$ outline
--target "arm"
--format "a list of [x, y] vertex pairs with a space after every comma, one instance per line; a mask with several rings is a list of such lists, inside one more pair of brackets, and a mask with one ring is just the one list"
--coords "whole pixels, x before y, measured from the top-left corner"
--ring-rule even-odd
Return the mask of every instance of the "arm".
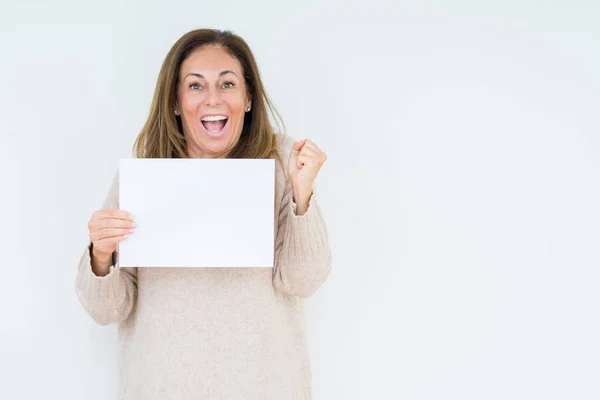
[[331, 251], [326, 226], [314, 194], [310, 198], [307, 209], [302, 215], [298, 216], [292, 193], [292, 186], [288, 183], [283, 196], [278, 214], [278, 229], [275, 244], [275, 262], [273, 276], [273, 283], [275, 288], [285, 293], [303, 298], [310, 298], [327, 279], [331, 270]]
[[[94, 259], [94, 269], [92, 265], [92, 246], [90, 242], [86, 247], [80, 259], [75, 282], [77, 297], [84, 308], [95, 321], [102, 325], [121, 322], [129, 316], [135, 305], [137, 297], [137, 268], [121, 268], [118, 264], [118, 252], [113, 253], [113, 259], [110, 266], [103, 265]], [[118, 201], [118, 172], [114, 179], [108, 194], [103, 204], [103, 208], [119, 208]], [[102, 271], [98, 275], [93, 271]]]

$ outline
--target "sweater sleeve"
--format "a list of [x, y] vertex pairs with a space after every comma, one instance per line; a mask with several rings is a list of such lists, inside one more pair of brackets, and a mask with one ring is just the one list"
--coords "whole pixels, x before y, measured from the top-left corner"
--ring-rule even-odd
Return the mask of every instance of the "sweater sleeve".
[[307, 211], [302, 215], [296, 215], [292, 194], [291, 184], [288, 183], [281, 202], [278, 218], [278, 229], [275, 244], [275, 261], [273, 277], [273, 281], [275, 288], [290, 295], [294, 295], [303, 298], [308, 298], [314, 294], [326, 280], [331, 270], [331, 252], [326, 225], [314, 193], [311, 197]]
[[[77, 296], [82, 306], [87, 312], [98, 324], [105, 325], [121, 322], [128, 317], [134, 308], [137, 297], [137, 268], [120, 268], [118, 261], [118, 249], [113, 255], [113, 263], [108, 274], [104, 277], [100, 277], [94, 274], [91, 264], [91, 243], [87, 244], [79, 261], [75, 282]], [[118, 172], [114, 178], [108, 194], [103, 204], [103, 208], [118, 209]]]

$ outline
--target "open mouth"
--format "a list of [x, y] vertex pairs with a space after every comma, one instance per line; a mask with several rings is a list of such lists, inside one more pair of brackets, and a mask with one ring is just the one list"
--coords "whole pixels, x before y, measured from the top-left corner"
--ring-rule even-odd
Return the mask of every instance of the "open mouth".
[[220, 134], [223, 130], [227, 123], [229, 119], [227, 116], [221, 115], [215, 115], [213, 116], [208, 116], [201, 118], [201, 122], [205, 130], [211, 135], [216, 136]]

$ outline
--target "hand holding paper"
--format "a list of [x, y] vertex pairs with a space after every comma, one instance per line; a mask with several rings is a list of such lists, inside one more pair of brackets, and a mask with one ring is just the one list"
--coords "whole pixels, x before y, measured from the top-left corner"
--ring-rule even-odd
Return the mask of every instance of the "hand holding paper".
[[88, 224], [89, 233], [92, 249], [92, 265], [96, 274], [103, 276], [107, 274], [109, 268], [112, 264], [112, 256], [116, 248], [118, 243], [126, 239], [130, 234], [134, 232], [135, 224], [132, 220], [131, 214], [123, 210], [113, 209], [102, 209], [94, 212]]

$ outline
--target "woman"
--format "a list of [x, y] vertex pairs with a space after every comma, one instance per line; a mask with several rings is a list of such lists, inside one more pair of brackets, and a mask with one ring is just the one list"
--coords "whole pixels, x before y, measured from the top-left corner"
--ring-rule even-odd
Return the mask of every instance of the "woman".
[[186, 34], [175, 43], [162, 65], [149, 117], [135, 144], [135, 155], [139, 158], [276, 158], [275, 261], [273, 268], [140, 268], [119, 267], [117, 244], [135, 231], [135, 223], [126, 210], [118, 210], [118, 173], [101, 210], [94, 212], [88, 225], [91, 241], [81, 258], [76, 279], [76, 293], [85, 310], [100, 324], [119, 323], [119, 399], [311, 399], [311, 378], [305, 333], [302, 300], [312, 295], [325, 281], [331, 269], [331, 256], [326, 227], [312, 191], [314, 181], [327, 156], [310, 140], [294, 142], [275, 132], [269, 122], [269, 112], [277, 116], [264, 90], [255, 59], [245, 41], [232, 33], [212, 30], [196, 30]]

